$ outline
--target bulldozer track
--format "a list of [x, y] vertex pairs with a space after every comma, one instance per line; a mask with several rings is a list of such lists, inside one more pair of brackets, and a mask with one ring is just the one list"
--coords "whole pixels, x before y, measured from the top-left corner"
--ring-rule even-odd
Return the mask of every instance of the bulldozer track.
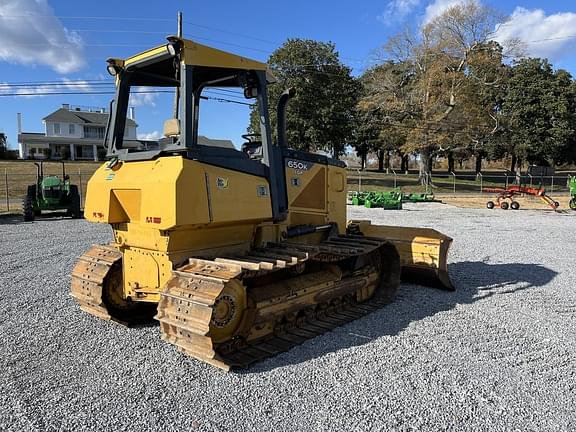
[[105, 280], [113, 266], [121, 261], [122, 255], [118, 250], [112, 247], [103, 245], [94, 245], [79, 258], [72, 272], [71, 289], [71, 296], [79, 303], [80, 308], [86, 312], [106, 320], [113, 320], [103, 299], [103, 286]]
[[[269, 244], [267, 248], [254, 249], [244, 256], [216, 258], [212, 260], [190, 259], [189, 263], [173, 271], [173, 276], [162, 291], [156, 319], [160, 322], [162, 338], [175, 346], [183, 353], [223, 369], [244, 367], [268, 357], [284, 352], [303, 342], [370, 313], [389, 303], [392, 299], [381, 292], [380, 277], [381, 265], [377, 270], [366, 264], [358, 271], [339, 277], [339, 268], [335, 263], [363, 256], [389, 257], [393, 262], [398, 257], [394, 247], [381, 239], [339, 235], [314, 246], [285, 243]], [[228, 286], [264, 277], [269, 273], [299, 269], [305, 262], [316, 263], [319, 270], [310, 274], [303, 274], [296, 279], [288, 276], [286, 284], [301, 285], [292, 291], [273, 283], [256, 288], [248, 296], [248, 307], [238, 327], [238, 335], [220, 343], [214, 340], [212, 329], [219, 324], [217, 310], [222, 302], [228, 302], [228, 316], [234, 316], [230, 309], [234, 304], [227, 296]], [[395, 272], [390, 283], [395, 291], [399, 283], [399, 261], [391, 264]], [[291, 301], [291, 306], [280, 312], [273, 305], [283, 305]], [[373, 294], [366, 291], [371, 284], [375, 285]], [[245, 321], [249, 321], [248, 327], [243, 329]]]

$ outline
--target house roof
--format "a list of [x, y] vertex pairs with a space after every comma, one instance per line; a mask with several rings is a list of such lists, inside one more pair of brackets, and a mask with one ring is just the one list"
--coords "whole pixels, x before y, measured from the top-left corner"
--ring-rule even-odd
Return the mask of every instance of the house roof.
[[[94, 112], [78, 111], [61, 108], [43, 118], [44, 121], [55, 122], [59, 122], [81, 124], [100, 126], [106, 126], [109, 114], [107, 113]], [[126, 123], [127, 126], [137, 126], [134, 120], [127, 118]]]

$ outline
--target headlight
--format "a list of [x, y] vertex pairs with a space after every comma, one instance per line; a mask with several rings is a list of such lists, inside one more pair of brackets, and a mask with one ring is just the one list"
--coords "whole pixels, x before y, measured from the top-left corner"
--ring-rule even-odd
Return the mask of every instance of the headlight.
[[178, 44], [173, 43], [169, 43], [168, 45], [167, 43], [167, 49], [170, 55], [172, 56], [176, 56], [178, 52], [179, 47]]
[[112, 76], [116, 76], [118, 73], [118, 67], [114, 65], [108, 65], [107, 68], [108, 73]]

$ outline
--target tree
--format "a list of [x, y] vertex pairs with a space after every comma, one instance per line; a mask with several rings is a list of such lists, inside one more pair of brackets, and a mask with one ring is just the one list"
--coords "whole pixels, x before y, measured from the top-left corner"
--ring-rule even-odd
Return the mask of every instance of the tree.
[[450, 121], [453, 143], [448, 145], [448, 153], [458, 153], [462, 156], [472, 156], [476, 158], [476, 173], [480, 172], [482, 159], [486, 157], [499, 158], [509, 153], [501, 132], [504, 126], [504, 122], [500, 114], [510, 74], [510, 67], [503, 63], [502, 47], [496, 42], [490, 41], [479, 46], [469, 54], [465, 80], [461, 82], [461, 94], [462, 102], [458, 104], [451, 116]]
[[[471, 118], [470, 113], [480, 111], [479, 107], [469, 107], [474, 103], [481, 103], [481, 98], [469, 99], [470, 91], [469, 83], [473, 82], [492, 87], [494, 84], [477, 75], [471, 62], [490, 47], [496, 24], [503, 21], [503, 17], [490, 8], [474, 0], [468, 0], [449, 8], [442, 14], [415, 32], [406, 31], [390, 39], [384, 50], [392, 57], [412, 65], [414, 80], [412, 100], [416, 102], [413, 106], [412, 116], [415, 125], [407, 136], [405, 150], [419, 152], [420, 173], [421, 182], [429, 180], [432, 159], [437, 154], [448, 154], [454, 150], [449, 147], [458, 145], [454, 130], [461, 132], [462, 125], [450, 126]], [[517, 41], [507, 41], [506, 52], [517, 52]]]
[[407, 129], [406, 122], [410, 121], [409, 115], [410, 111], [410, 100], [408, 96], [411, 81], [410, 77], [411, 71], [407, 64], [389, 61], [365, 71], [359, 80], [362, 85], [362, 91], [357, 107], [357, 121], [355, 143], [358, 153], [369, 151], [375, 152], [378, 158], [378, 167], [379, 171], [390, 168], [390, 152], [398, 152], [403, 157], [402, 146], [406, 143]]
[[[351, 76], [351, 69], [341, 63], [334, 44], [305, 39], [289, 39], [269, 57], [268, 63], [277, 81], [268, 86], [271, 124], [274, 136], [276, 129], [276, 116], [275, 103], [285, 89], [292, 87], [296, 88], [296, 95], [291, 101], [287, 113], [287, 136], [290, 147], [307, 151], [325, 150], [337, 157], [342, 154], [353, 133], [354, 112], [360, 87], [358, 82]], [[252, 109], [250, 131], [257, 132], [259, 127], [256, 110]]]
[[0, 132], [0, 159], [2, 159], [6, 157], [8, 152], [7, 143], [7, 139], [5, 134]]
[[502, 111], [509, 125], [508, 138], [515, 157], [541, 165], [555, 165], [571, 157], [576, 135], [576, 85], [568, 72], [560, 69], [555, 72], [547, 59], [529, 58], [520, 60], [513, 66], [506, 96], [503, 102]]

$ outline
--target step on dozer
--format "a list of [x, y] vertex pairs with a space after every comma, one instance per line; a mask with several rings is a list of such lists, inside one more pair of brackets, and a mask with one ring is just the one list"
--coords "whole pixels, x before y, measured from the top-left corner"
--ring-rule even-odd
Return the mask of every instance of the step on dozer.
[[[446, 269], [446, 254], [451, 240], [435, 231], [375, 226], [362, 222], [346, 223], [346, 164], [327, 157], [290, 149], [286, 139], [285, 110], [294, 90], [285, 91], [278, 102], [278, 139], [273, 143], [268, 114], [267, 85], [272, 77], [265, 64], [171, 36], [168, 43], [123, 60], [109, 59], [108, 71], [116, 76], [116, 93], [106, 134], [108, 161], [94, 173], [87, 186], [85, 217], [90, 221], [112, 225], [113, 239], [109, 245], [95, 245], [80, 258], [72, 273], [71, 293], [83, 310], [96, 316], [132, 326], [154, 318], [160, 322], [160, 336], [183, 353], [226, 370], [247, 365], [276, 354], [352, 320], [357, 319], [393, 301], [402, 276], [407, 277], [414, 272], [428, 275], [421, 282], [452, 289]], [[247, 135], [241, 151], [225, 147], [198, 135], [198, 118], [204, 91], [215, 87], [241, 90], [246, 98], [254, 100], [259, 110], [259, 133]], [[175, 117], [165, 121], [164, 136], [154, 148], [142, 151], [123, 145], [130, 92], [160, 86], [177, 88]]]

